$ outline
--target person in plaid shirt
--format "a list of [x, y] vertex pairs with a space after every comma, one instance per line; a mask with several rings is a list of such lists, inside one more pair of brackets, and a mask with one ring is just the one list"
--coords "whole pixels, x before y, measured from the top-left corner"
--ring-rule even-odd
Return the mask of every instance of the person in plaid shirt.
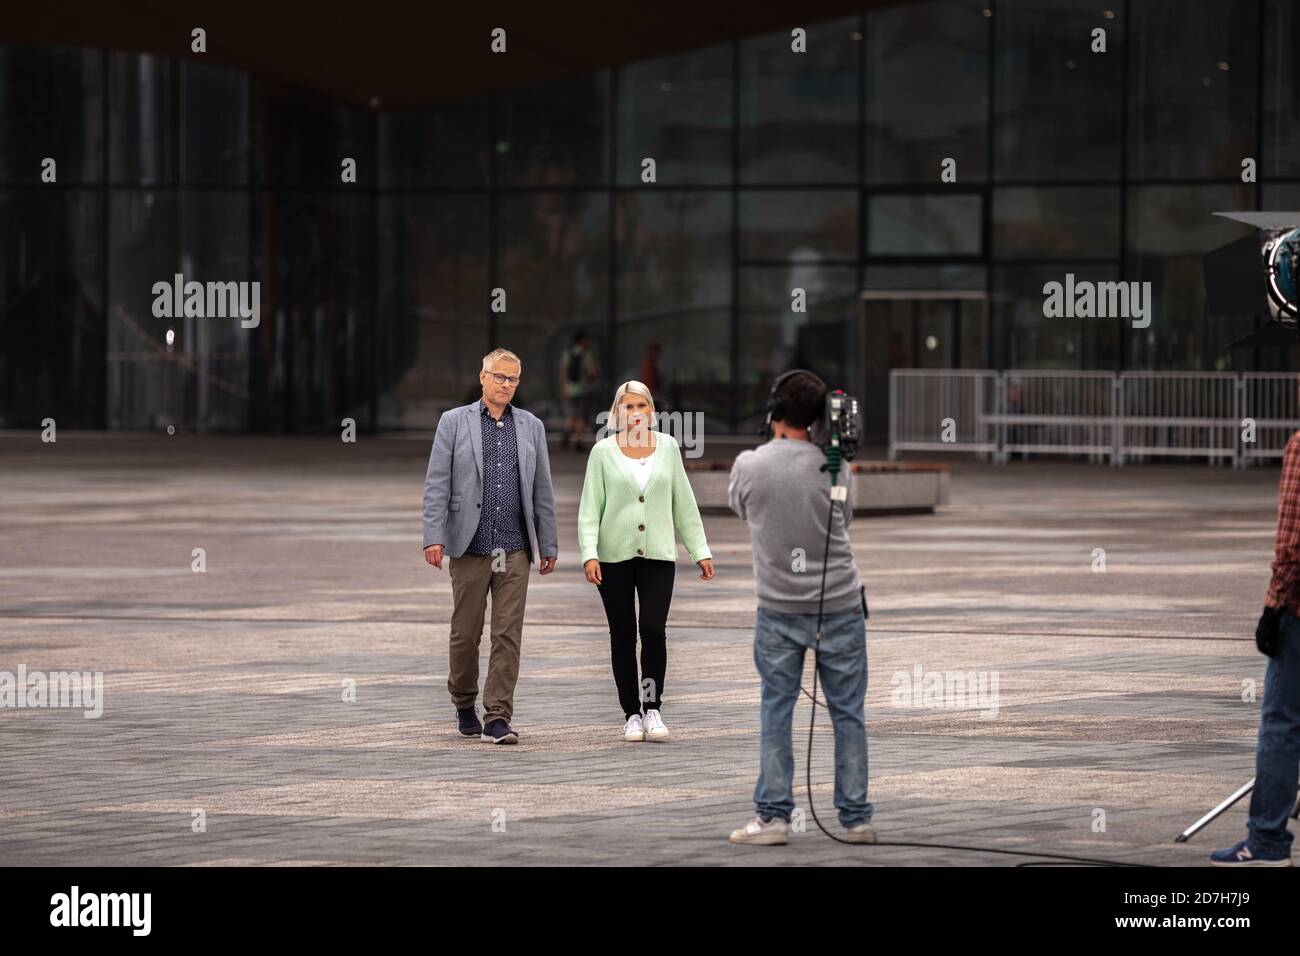
[[1291, 866], [1292, 835], [1287, 828], [1288, 816], [1296, 803], [1300, 769], [1300, 431], [1291, 437], [1284, 452], [1278, 504], [1278, 520], [1272, 576], [1256, 634], [1257, 648], [1268, 657], [1256, 754], [1256, 775], [1251, 799], [1247, 839], [1233, 847], [1213, 852], [1211, 862], [1218, 866]]

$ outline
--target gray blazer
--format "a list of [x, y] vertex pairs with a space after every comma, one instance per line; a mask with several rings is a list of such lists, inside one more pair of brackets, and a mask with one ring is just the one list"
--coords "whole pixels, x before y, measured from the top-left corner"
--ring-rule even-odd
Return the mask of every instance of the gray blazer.
[[[454, 559], [464, 555], [481, 522], [483, 458], [480, 402], [446, 410], [439, 419], [428, 465], [423, 498], [424, 547], [434, 544], [445, 545], [445, 554]], [[540, 418], [512, 404], [518, 450], [522, 505], [528, 538], [530, 563], [538, 557], [557, 557], [557, 531], [545, 428]]]

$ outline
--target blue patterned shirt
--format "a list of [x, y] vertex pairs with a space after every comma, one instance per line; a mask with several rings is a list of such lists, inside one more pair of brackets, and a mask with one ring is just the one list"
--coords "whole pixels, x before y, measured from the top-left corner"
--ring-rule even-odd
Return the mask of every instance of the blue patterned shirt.
[[507, 405], [499, 421], [493, 418], [485, 403], [479, 400], [483, 453], [483, 495], [481, 519], [475, 535], [467, 549], [467, 553], [490, 555], [499, 548], [506, 553], [527, 547], [521, 496], [517, 439], [511, 405]]

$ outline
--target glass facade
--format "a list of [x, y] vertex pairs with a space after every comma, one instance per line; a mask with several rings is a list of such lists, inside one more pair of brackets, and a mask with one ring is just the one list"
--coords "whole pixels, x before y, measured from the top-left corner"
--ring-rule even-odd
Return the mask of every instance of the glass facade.
[[[1200, 256], [1245, 232], [1214, 211], [1300, 208], [1300, 13], [1290, 1], [920, 0], [807, 26], [804, 53], [785, 32], [752, 37], [533, 87], [396, 112], [349, 108], [233, 70], [133, 53], [0, 47], [0, 427], [37, 427], [47, 416], [70, 428], [310, 431], [432, 428], [440, 412], [475, 395], [480, 357], [496, 345], [517, 351], [525, 363], [518, 401], [558, 426], [561, 353], [581, 329], [595, 340], [602, 391], [628, 378], [653, 377], [663, 408], [701, 412], [715, 432], [755, 428], [773, 374], [802, 365], [880, 405], [889, 367], [1268, 369], [1286, 367], [1295, 356], [1222, 348], [1260, 321], [1206, 316]], [[1045, 319], [1042, 286], [1072, 273], [1077, 280], [1152, 282], [1152, 326], [1135, 331], [1125, 319]], [[156, 284], [256, 284], [259, 324], [160, 307]], [[1258, 181], [1242, 181], [1248, 159]]]

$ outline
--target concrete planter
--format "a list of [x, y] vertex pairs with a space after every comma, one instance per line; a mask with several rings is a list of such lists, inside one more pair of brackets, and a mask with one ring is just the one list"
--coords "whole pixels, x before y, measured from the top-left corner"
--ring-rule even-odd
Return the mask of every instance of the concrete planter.
[[[936, 507], [947, 503], [949, 470], [947, 465], [907, 462], [855, 462], [851, 464], [853, 474], [853, 507], [855, 513], [932, 513]], [[731, 461], [688, 461], [684, 463], [698, 505], [702, 511], [728, 511], [728, 489]]]

